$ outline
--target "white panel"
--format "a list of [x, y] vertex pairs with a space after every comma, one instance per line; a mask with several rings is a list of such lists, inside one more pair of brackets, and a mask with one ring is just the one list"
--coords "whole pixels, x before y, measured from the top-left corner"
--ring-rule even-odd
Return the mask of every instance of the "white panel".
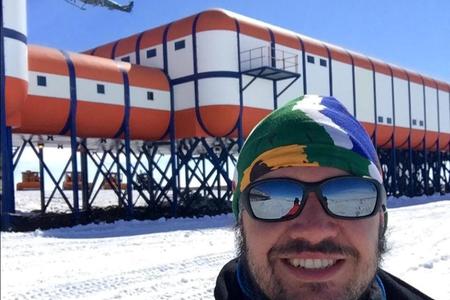
[[[376, 84], [376, 93], [377, 115], [377, 122], [381, 124], [389, 126], [393, 126], [393, 122], [392, 99], [392, 92], [391, 77], [381, 73], [375, 72]], [[383, 117], [383, 122], [378, 121], [378, 117]], [[390, 118], [390, 123], [389, 125], [388, 118]]]
[[394, 77], [394, 88], [395, 110], [395, 118], [396, 126], [404, 127], [409, 128], [409, 122], [410, 118], [409, 113], [409, 104], [408, 87], [408, 83], [406, 80], [397, 78]]
[[198, 72], [219, 71], [238, 71], [238, 61], [237, 40], [237, 36], [236, 32], [225, 30], [214, 30], [210, 31], [205, 31], [197, 33], [197, 50]]
[[174, 94], [174, 98], [175, 110], [177, 111], [190, 108], [194, 108], [195, 106], [195, 102], [194, 83], [192, 82], [186, 82], [188, 83], [179, 84], [174, 86], [173, 88]]
[[[37, 72], [29, 71], [29, 89], [28, 94], [38, 96], [49, 97], [62, 98], [67, 100], [70, 99], [70, 86], [69, 77], [60, 75], [45, 73], [41, 72]], [[37, 77], [38, 75], [46, 77], [46, 86], [37, 86]]]
[[[190, 75], [194, 74], [193, 61], [193, 55], [192, 36], [190, 35], [167, 42], [168, 64], [169, 76], [173, 79]], [[183, 39], [185, 42], [185, 47], [179, 50], [175, 50], [174, 46], [176, 42], [182, 41]]]
[[[283, 106], [286, 102], [304, 95], [303, 86], [302, 61], [302, 51], [282, 45], [276, 44], [276, 52], [275, 52], [277, 68], [283, 69], [291, 72], [300, 74], [300, 77], [285, 91], [278, 97], [277, 103], [278, 107]], [[282, 80], [277, 82], [277, 94], [284, 90], [284, 88], [292, 82], [295, 78], [288, 78], [290, 79]]]
[[[278, 98], [278, 107], [282, 106], [283, 105], [287, 102], [291, 100], [299, 97], [303, 95], [303, 82], [301, 77], [294, 83], [285, 91]], [[283, 81], [278, 81], [277, 86], [277, 92], [280, 93], [286, 86], [292, 82], [293, 78], [289, 78], [291, 79], [281, 80]]]
[[[243, 98], [244, 98], [243, 103], [244, 106], [273, 110], [274, 106], [273, 101], [273, 85], [272, 81], [261, 79], [257, 79], [244, 91]], [[254, 77], [247, 76], [243, 76], [243, 87]]]
[[[413, 82], [410, 83], [411, 91], [411, 110], [412, 128], [419, 129], [423, 129], [425, 128], [424, 123], [424, 115], [423, 92], [423, 86]], [[416, 124], [413, 123], [415, 122]]]
[[440, 128], [440, 132], [443, 132], [450, 133], [450, 102], [449, 93], [440, 90], [439, 93], [439, 112]]
[[120, 56], [117, 56], [113, 59], [117, 61], [122, 61], [123, 58], [128, 57], [129, 57], [130, 60], [128, 61], [131, 63], [136, 64], [136, 57], [135, 52], [130, 52], [132, 53], [128, 53]]
[[431, 88], [427, 86], [425, 87], [426, 111], [426, 129], [429, 130], [438, 132], [438, 120], [437, 99], [437, 92], [435, 88]]
[[3, 24], [5, 28], [12, 29], [27, 35], [27, 15], [26, 0], [3, 0]]
[[355, 80], [356, 102], [356, 116], [359, 121], [366, 122], [374, 123], [374, 106], [373, 79], [373, 75], [372, 71], [362, 68], [355, 66]]
[[344, 63], [339, 61], [333, 60], [332, 65], [333, 96], [341, 102], [352, 115], [354, 114], [353, 93], [352, 70], [352, 65]]
[[[329, 83], [329, 71], [328, 58], [320, 56], [306, 52], [306, 70], [307, 90], [307, 94], [315, 94], [325, 96], [329, 96], [330, 92]], [[315, 61], [314, 63], [309, 63], [307, 57], [309, 56], [313, 56]], [[326, 66], [320, 66], [320, 59], [326, 60]]]
[[235, 78], [209, 78], [207, 79], [202, 79], [198, 81], [199, 95], [199, 106], [216, 105], [235, 105], [239, 106], [239, 80]]
[[[130, 86], [130, 106], [134, 107], [155, 109], [166, 110], [170, 110], [170, 93], [166, 91], [154, 89], [145, 88], [137, 87]], [[154, 100], [147, 100], [147, 92], [153, 92]]]
[[[124, 106], [124, 89], [123, 84], [112, 83], [104, 81], [96, 81], [88, 79], [81, 78], [77, 78], [76, 81], [77, 96], [78, 100], [92, 102], [109, 104], [120, 105]], [[105, 93], [101, 94], [97, 93], [97, 84], [103, 84], [104, 86]]]
[[5, 75], [8, 76], [19, 78], [26, 81], [28, 80], [28, 50], [27, 45], [19, 41], [4, 37], [5, 55]]
[[257, 68], [263, 66], [271, 66], [270, 51], [270, 42], [241, 34], [240, 37], [241, 61], [241, 70], [247, 70]]
[[[162, 44], [158, 45], [143, 49], [140, 49], [140, 65], [159, 68], [163, 69], [164, 67], [163, 54], [163, 48]], [[156, 56], [148, 58], [147, 57], [147, 51], [151, 49], [156, 49]]]

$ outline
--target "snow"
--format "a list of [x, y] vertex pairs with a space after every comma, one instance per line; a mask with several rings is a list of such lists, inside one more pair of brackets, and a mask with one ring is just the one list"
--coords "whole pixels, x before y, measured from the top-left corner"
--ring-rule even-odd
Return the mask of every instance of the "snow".
[[[216, 276], [224, 264], [235, 256], [234, 235], [234, 216], [230, 214], [196, 219], [174, 219], [151, 221], [119, 221], [112, 224], [96, 224], [24, 233], [1, 232], [1, 299], [212, 299]], [[448, 282], [450, 275], [450, 201], [430, 201], [413, 199], [415, 205], [389, 209], [388, 246], [392, 249], [386, 254], [383, 264], [385, 269], [436, 299], [450, 299], [450, 286]]]

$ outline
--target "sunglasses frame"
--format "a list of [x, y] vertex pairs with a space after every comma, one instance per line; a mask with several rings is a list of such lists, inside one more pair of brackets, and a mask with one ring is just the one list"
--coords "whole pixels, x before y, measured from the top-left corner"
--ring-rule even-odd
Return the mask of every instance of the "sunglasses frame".
[[[314, 192], [322, 207], [328, 216], [339, 219], [354, 220], [368, 218], [377, 214], [381, 207], [382, 211], [386, 212], [386, 201], [387, 195], [384, 186], [376, 180], [370, 177], [362, 176], [343, 175], [345, 176], [339, 176], [327, 178], [321, 181], [315, 182], [305, 182], [288, 177], [279, 177], [263, 179], [253, 182], [241, 192], [240, 201], [251, 217], [257, 220], [265, 222], [280, 222], [293, 219], [299, 216], [306, 205], [309, 193]], [[372, 183], [376, 187], [377, 193], [377, 197], [375, 206], [373, 210], [369, 215], [352, 217], [336, 215], [329, 210], [326, 204], [326, 200], [322, 194], [322, 185], [331, 181], [338, 181], [344, 179], [354, 179], [367, 181]], [[293, 182], [301, 186], [304, 190], [301, 200], [303, 204], [295, 214], [277, 219], [267, 219], [256, 217], [250, 204], [249, 194], [251, 189], [261, 183], [264, 182], [281, 181]]]

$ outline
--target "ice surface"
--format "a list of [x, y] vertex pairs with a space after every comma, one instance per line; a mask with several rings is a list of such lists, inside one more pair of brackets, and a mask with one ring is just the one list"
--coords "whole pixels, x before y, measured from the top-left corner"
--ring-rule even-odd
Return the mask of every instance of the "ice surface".
[[[223, 265], [235, 256], [233, 223], [235, 218], [230, 214], [196, 219], [175, 219], [151, 221], [119, 221], [113, 224], [89, 225], [25, 233], [1, 232], [1, 299], [212, 299], [216, 276]], [[450, 299], [450, 201], [439, 201], [425, 204], [389, 209], [388, 243], [391, 249], [385, 256], [383, 267], [436, 299]]]

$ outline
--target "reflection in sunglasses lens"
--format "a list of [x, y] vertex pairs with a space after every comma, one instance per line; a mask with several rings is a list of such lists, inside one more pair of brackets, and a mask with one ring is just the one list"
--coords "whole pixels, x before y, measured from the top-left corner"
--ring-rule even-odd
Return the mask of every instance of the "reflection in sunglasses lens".
[[362, 217], [370, 215], [375, 209], [377, 197], [377, 190], [375, 185], [371, 182], [363, 179], [347, 178], [338, 179], [330, 181], [322, 185], [322, 194], [326, 200], [326, 204], [330, 212], [336, 215], [346, 217]]
[[284, 181], [266, 181], [256, 185], [249, 191], [249, 200], [252, 211], [257, 218], [269, 220], [281, 219], [291, 215], [298, 211], [303, 192], [303, 190], [301, 186], [294, 182]]

